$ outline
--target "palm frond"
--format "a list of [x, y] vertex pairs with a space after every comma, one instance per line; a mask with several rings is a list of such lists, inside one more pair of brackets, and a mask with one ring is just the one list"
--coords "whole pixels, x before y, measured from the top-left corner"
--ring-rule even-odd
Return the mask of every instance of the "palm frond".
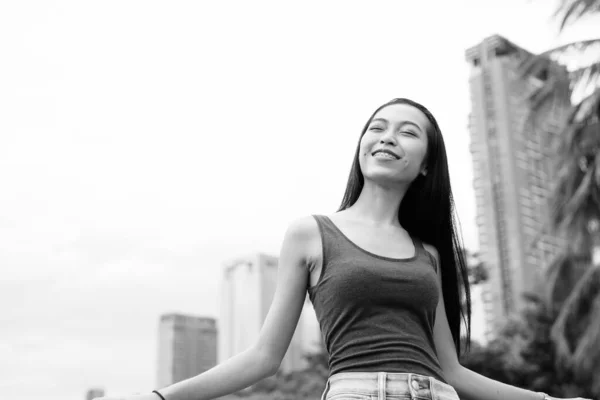
[[598, 84], [598, 80], [600, 79], [600, 57], [598, 62], [569, 71], [569, 74], [571, 81], [586, 86], [594, 85]]
[[582, 99], [573, 110], [568, 120], [570, 125], [571, 124], [577, 123], [581, 125], [574, 127], [582, 130], [581, 128], [597, 123], [600, 118], [600, 88], [593, 91], [587, 96]]
[[575, 376], [587, 379], [594, 375], [595, 370], [600, 366], [600, 346], [597, 345], [600, 341], [600, 308], [600, 295], [597, 286], [595, 297], [587, 300], [591, 306], [587, 312], [585, 318], [587, 326], [584, 332], [579, 339], [577, 345], [575, 352], [573, 354], [573, 371]]
[[560, 28], [561, 32], [565, 28], [567, 24], [576, 22], [585, 16], [591, 15], [600, 12], [600, 1], [596, 0], [562, 0], [561, 4], [555, 12], [555, 16], [561, 18]]
[[565, 77], [563, 78], [554, 77], [550, 78], [540, 87], [531, 91], [527, 98], [529, 102], [530, 108], [533, 112], [540, 111], [545, 106], [552, 107], [553, 102], [558, 99], [568, 99], [570, 96], [571, 90], [571, 82]]
[[[561, 370], [570, 369], [579, 361], [575, 358], [581, 338], [586, 335], [587, 329], [594, 329], [590, 326], [596, 324], [598, 320], [589, 319], [594, 315], [590, 315], [590, 306], [600, 295], [600, 267], [596, 267], [590, 266], [587, 270], [581, 277], [562, 307], [556, 320], [551, 330], [551, 339], [555, 345], [557, 358], [557, 368]], [[600, 351], [599, 346], [596, 351]], [[600, 317], [596, 315], [593, 317]]]
[[[577, 196], [581, 196], [585, 195], [583, 188], [589, 188], [589, 181], [587, 184], [584, 182], [585, 176], [576, 164], [566, 165], [567, 173], [562, 173], [560, 181], [558, 181], [553, 194], [550, 206], [551, 210], [551, 217], [550, 221], [553, 229], [557, 231], [570, 225], [574, 216], [571, 212], [575, 210], [574, 205], [581, 203], [579, 199], [574, 203], [573, 198]], [[582, 188], [582, 181], [584, 186]]]
[[596, 91], [587, 97], [574, 107], [567, 120], [567, 128], [561, 136], [557, 152], [559, 158], [557, 163], [558, 169], [556, 184], [553, 190], [551, 205], [551, 225], [554, 231], [565, 227], [572, 236], [585, 231], [585, 224], [593, 217], [600, 217], [600, 172], [597, 172], [600, 161], [600, 89]]
[[[534, 112], [551, 99], [556, 97], [566, 99], [571, 96], [575, 87], [584, 91], [588, 88], [598, 88], [600, 76], [600, 38], [587, 40], [572, 42], [546, 51], [537, 55], [525, 56], [519, 66], [519, 73], [521, 78], [532, 76], [537, 76], [551, 69], [555, 72], [538, 88], [529, 95], [531, 106]], [[582, 59], [586, 51], [594, 50], [592, 61], [569, 72], [565, 66], [563, 72], [557, 64], [563, 65], [565, 60], [571, 61], [575, 59]]]
[[600, 48], [600, 38], [592, 38], [594, 39], [581, 40], [570, 42], [545, 51], [533, 57], [539, 58], [543, 58], [556, 60], [557, 59], [566, 56], [576, 55], [580, 55], [588, 51], [593, 50]]
[[595, 166], [595, 183], [599, 188], [600, 186], [600, 154], [598, 154], [596, 155]]
[[540, 72], [548, 68], [551, 64], [551, 60], [547, 54], [532, 54], [528, 55], [524, 55], [522, 59], [519, 64], [519, 69], [521, 79], [528, 76], [535, 76]]
[[553, 62], [565, 56], [579, 56], [590, 50], [600, 50], [600, 38], [593, 38], [595, 39], [582, 40], [570, 42], [554, 48], [549, 49], [539, 54], [525, 56], [520, 63], [519, 68], [522, 76], [526, 76], [535, 75], [541, 71], [548, 68], [551, 64]]
[[556, 231], [563, 230], [568, 233], [569, 237], [568, 249], [575, 254], [582, 254], [590, 251], [590, 236], [587, 230], [590, 220], [599, 218], [600, 213], [596, 202], [586, 201], [581, 208], [571, 211], [560, 210], [555, 212], [554, 218], [552, 222], [557, 226]]
[[573, 215], [582, 208], [584, 204], [587, 200], [588, 196], [591, 191], [593, 172], [594, 171], [588, 170], [584, 175], [582, 180], [580, 182], [575, 191], [565, 204], [565, 208], [564, 213]]
[[546, 299], [549, 305], [556, 309], [560, 308], [577, 283], [580, 277], [589, 266], [590, 258], [587, 254], [581, 255], [577, 255], [567, 251], [563, 251], [550, 263], [546, 271], [547, 284], [546, 289]]

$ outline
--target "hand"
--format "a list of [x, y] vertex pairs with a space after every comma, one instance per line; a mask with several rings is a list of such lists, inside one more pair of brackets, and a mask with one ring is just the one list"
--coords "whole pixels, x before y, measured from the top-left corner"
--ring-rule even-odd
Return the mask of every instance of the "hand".
[[115, 396], [101, 397], [95, 398], [92, 400], [160, 400], [160, 398], [154, 393], [151, 393], [147, 394], [139, 394], [123, 396]]

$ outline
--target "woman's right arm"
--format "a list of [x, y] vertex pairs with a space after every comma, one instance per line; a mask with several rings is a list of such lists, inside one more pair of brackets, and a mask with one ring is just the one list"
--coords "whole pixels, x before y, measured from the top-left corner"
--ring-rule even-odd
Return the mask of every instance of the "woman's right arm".
[[[257, 341], [252, 347], [199, 375], [158, 390], [167, 400], [210, 400], [236, 392], [276, 373], [287, 350], [295, 330], [304, 304], [309, 276], [308, 262], [310, 262], [318, 235], [316, 221], [311, 217], [304, 217], [292, 222], [286, 231], [279, 256], [277, 283], [273, 301], [261, 330]], [[152, 394], [158, 399], [158, 395]]]

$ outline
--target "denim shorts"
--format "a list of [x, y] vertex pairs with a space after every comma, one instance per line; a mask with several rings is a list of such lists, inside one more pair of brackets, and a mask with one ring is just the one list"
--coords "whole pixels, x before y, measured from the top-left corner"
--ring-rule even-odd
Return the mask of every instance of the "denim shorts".
[[461, 400], [453, 387], [432, 377], [411, 373], [362, 372], [341, 372], [330, 376], [320, 400], [439, 400]]

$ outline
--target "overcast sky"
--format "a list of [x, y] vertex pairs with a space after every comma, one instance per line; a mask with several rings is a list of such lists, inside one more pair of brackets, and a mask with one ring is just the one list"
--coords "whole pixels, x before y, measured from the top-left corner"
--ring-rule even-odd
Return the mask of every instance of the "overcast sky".
[[[410, 97], [426, 105], [439, 120], [447, 146], [453, 187], [466, 247], [477, 249], [467, 119], [469, 111], [468, 70], [463, 51], [489, 35], [499, 33], [529, 50], [540, 51], [569, 39], [557, 37], [547, 1], [508, 0], [418, 1], [177, 1], [5, 1], [0, 4], [0, 288], [0, 394], [10, 400], [81, 400], [90, 386], [103, 386], [109, 395], [149, 391], [155, 386], [156, 336], [159, 314], [174, 311], [217, 318], [220, 265], [226, 260], [257, 250], [277, 254], [287, 224], [298, 216], [333, 212], [340, 203], [361, 127], [375, 108], [393, 97]], [[582, 37], [592, 30], [590, 24], [570, 37]]]

